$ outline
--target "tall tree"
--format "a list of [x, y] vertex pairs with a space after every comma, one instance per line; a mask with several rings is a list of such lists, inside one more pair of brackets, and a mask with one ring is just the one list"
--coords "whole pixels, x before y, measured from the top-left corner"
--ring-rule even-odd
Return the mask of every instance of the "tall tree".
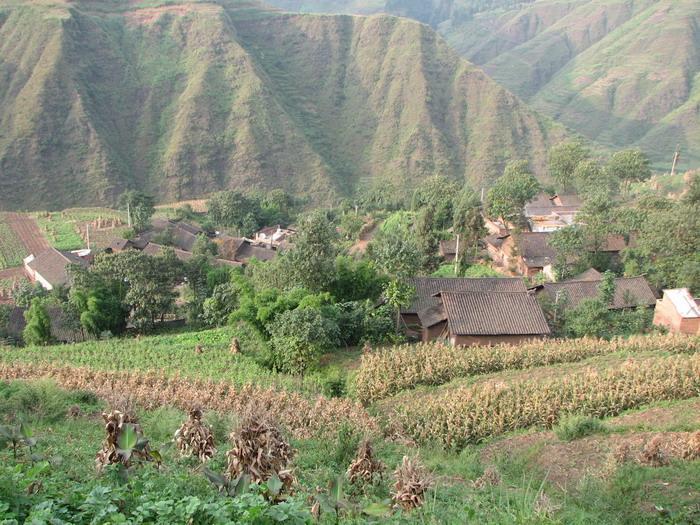
[[[472, 189], [464, 188], [456, 201], [453, 217], [453, 233], [460, 236], [460, 252], [463, 253], [470, 249], [475, 254], [479, 240], [487, 234], [482, 213], [481, 202], [479, 197]], [[457, 254], [461, 262], [461, 253]]]
[[550, 176], [557, 186], [558, 191], [567, 191], [573, 189], [573, 176], [576, 169], [580, 163], [590, 158], [590, 151], [579, 141], [564, 142], [552, 148], [549, 154], [549, 170]]
[[489, 190], [487, 200], [489, 214], [493, 217], [500, 217], [507, 221], [516, 223], [521, 222], [524, 205], [535, 197], [540, 190], [540, 185], [536, 178], [530, 173], [527, 161], [512, 161], [506, 167], [503, 175], [498, 179], [493, 187]]
[[51, 323], [46, 306], [45, 301], [40, 298], [34, 298], [31, 302], [31, 307], [24, 313], [26, 324], [23, 333], [23, 337], [26, 344], [31, 345], [47, 345], [51, 340]]
[[338, 252], [338, 235], [335, 226], [326, 213], [322, 211], [316, 211], [305, 216], [300, 221], [298, 234], [296, 235], [293, 248], [284, 254], [284, 261], [288, 267], [290, 277], [289, 282], [294, 286], [302, 286], [311, 291], [324, 291], [329, 289], [333, 280], [335, 258]]
[[628, 185], [633, 182], [640, 182], [649, 179], [652, 173], [649, 159], [644, 153], [639, 150], [623, 150], [613, 154], [608, 163], [606, 168], [612, 176]]
[[138, 190], [129, 190], [122, 194], [120, 198], [120, 205], [128, 210], [133, 227], [138, 230], [144, 230], [149, 226], [151, 218], [155, 211], [155, 198]]

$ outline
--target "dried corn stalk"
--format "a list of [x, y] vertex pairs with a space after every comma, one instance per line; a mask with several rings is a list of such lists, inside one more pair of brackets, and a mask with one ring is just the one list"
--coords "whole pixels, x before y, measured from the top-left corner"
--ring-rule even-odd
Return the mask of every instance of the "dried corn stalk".
[[682, 456], [684, 459], [691, 460], [700, 459], [700, 431], [696, 431], [689, 436], [685, 445], [682, 452]]
[[392, 493], [392, 498], [395, 507], [407, 510], [418, 508], [422, 506], [424, 502], [426, 493], [432, 485], [432, 479], [426, 470], [418, 460], [417, 458], [411, 459], [404, 455], [401, 464], [394, 473], [395, 481]]
[[144, 459], [148, 459], [148, 450], [147, 446], [141, 451], [134, 450], [130, 456], [126, 456], [119, 452], [119, 437], [126, 424], [133, 426], [137, 436], [141, 436], [142, 432], [135, 417], [129, 413], [125, 413], [115, 410], [108, 413], [103, 413], [102, 417], [105, 423], [105, 429], [107, 436], [103, 442], [101, 450], [97, 453], [95, 461], [98, 471], [107, 465], [120, 463], [128, 467], [130, 463], [131, 457], [135, 456]]
[[230, 353], [233, 354], [239, 354], [241, 351], [240, 343], [238, 339], [234, 337], [231, 342], [230, 349]]
[[258, 410], [249, 410], [243, 418], [239, 426], [230, 436], [232, 447], [226, 454], [228, 459], [227, 475], [229, 479], [235, 479], [244, 474], [250, 476], [251, 481], [255, 483], [264, 483], [275, 474], [283, 484], [284, 490], [288, 490], [294, 481], [294, 477], [290, 465], [294, 452], [277, 427], [266, 414]]
[[668, 464], [668, 458], [662, 447], [663, 441], [661, 436], [655, 436], [646, 444], [639, 458], [640, 463], [649, 465], [655, 467], [659, 467]]
[[210, 427], [202, 422], [202, 412], [200, 408], [196, 407], [189, 411], [189, 417], [176, 432], [174, 438], [176, 444], [179, 450], [185, 455], [194, 455], [204, 462], [212, 458], [216, 452], [212, 431]]
[[369, 440], [364, 440], [359, 447], [357, 455], [355, 459], [351, 464], [347, 472], [348, 479], [352, 483], [372, 483], [377, 477], [381, 478], [384, 466], [379, 460], [375, 459], [372, 449], [371, 444]]
[[476, 479], [472, 483], [472, 487], [480, 489], [487, 487], [495, 486], [501, 484], [501, 477], [497, 470], [494, 466], [490, 466], [485, 469], [484, 474]]

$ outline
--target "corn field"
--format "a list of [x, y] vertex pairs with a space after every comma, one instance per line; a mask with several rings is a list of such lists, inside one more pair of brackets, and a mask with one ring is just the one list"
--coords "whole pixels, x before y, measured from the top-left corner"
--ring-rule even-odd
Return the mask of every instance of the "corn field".
[[339, 425], [345, 423], [361, 432], [371, 434], [378, 432], [377, 423], [360, 404], [347, 399], [316, 397], [305, 397], [298, 393], [250, 385], [237, 387], [229, 383], [209, 380], [194, 380], [149, 373], [95, 371], [85, 368], [63, 367], [39, 364], [15, 363], [11, 365], [0, 364], [0, 380], [26, 380], [49, 379], [69, 390], [87, 390], [108, 401], [123, 400], [125, 396], [146, 410], [162, 406], [174, 406], [187, 411], [193, 406], [203, 406], [210, 410], [239, 414], [252, 404], [267, 412], [295, 437], [300, 439], [335, 434]]
[[619, 367], [600, 371], [591, 369], [578, 373], [540, 380], [523, 380], [513, 383], [491, 382], [460, 388], [445, 388], [435, 393], [421, 396], [407, 396], [403, 399], [397, 398], [389, 410], [388, 418], [392, 432], [410, 438], [419, 443], [438, 442], [448, 448], [461, 448], [468, 444], [477, 443], [488, 437], [533, 426], [551, 427], [565, 413], [579, 413], [595, 417], [615, 416], [625, 410], [656, 401], [691, 398], [700, 395], [700, 353], [689, 356], [658, 357], [641, 360], [630, 359]]
[[467, 348], [436, 344], [403, 345], [363, 355], [353, 383], [354, 394], [365, 405], [391, 396], [401, 391], [421, 385], [440, 385], [457, 378], [490, 373], [513, 369], [523, 369], [560, 363], [581, 361], [596, 356], [617, 353], [665, 352], [672, 354], [691, 354], [700, 351], [700, 338], [675, 335], [661, 336], [640, 336], [609, 341], [593, 339], [579, 339], [533, 342], [516, 346], [504, 345]]

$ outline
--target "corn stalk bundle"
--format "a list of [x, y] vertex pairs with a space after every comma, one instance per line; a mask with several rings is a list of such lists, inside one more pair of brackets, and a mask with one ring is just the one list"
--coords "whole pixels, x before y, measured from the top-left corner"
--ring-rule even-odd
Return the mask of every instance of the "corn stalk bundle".
[[377, 477], [381, 478], [384, 466], [381, 462], [374, 457], [373, 451], [369, 440], [363, 440], [360, 446], [356, 457], [349, 467], [347, 473], [348, 479], [352, 484], [365, 483], [372, 483]]
[[[98, 471], [107, 465], [120, 463], [128, 467], [130, 462], [131, 457], [123, 455], [119, 449], [119, 439], [122, 431], [126, 425], [132, 425], [137, 435], [141, 437], [142, 433], [135, 417], [131, 414], [114, 410], [108, 413], [103, 413], [102, 417], [105, 423], [105, 430], [107, 435], [102, 444], [101, 450], [97, 453], [95, 461]], [[134, 451], [133, 454], [144, 459], [148, 458], [148, 449], [141, 451]]]
[[456, 388], [445, 388], [433, 394], [402, 397], [390, 407], [388, 417], [392, 431], [421, 443], [437, 441], [449, 448], [461, 448], [468, 444], [477, 443], [488, 437], [532, 426], [551, 427], [562, 414], [579, 413], [593, 417], [614, 416], [625, 410], [655, 401], [693, 398], [700, 395], [700, 353], [689, 356], [677, 356], [626, 361], [618, 367], [600, 370], [591, 368], [553, 378], [549, 377], [505, 383], [491, 382]]
[[693, 460], [700, 459], [700, 431], [696, 431], [689, 436], [688, 437], [685, 445], [682, 451], [682, 458], [689, 460]]
[[395, 470], [394, 474], [395, 482], [393, 486], [392, 497], [395, 507], [409, 510], [421, 507], [424, 502], [426, 493], [432, 485], [432, 479], [426, 470], [422, 465], [417, 458], [411, 459], [404, 455], [401, 465]]
[[258, 410], [249, 409], [237, 429], [233, 431], [230, 437], [232, 448], [226, 454], [228, 460], [227, 477], [232, 480], [244, 475], [248, 475], [253, 483], [264, 483], [274, 475], [283, 483], [284, 489], [288, 490], [294, 481], [294, 477], [290, 465], [294, 452], [290, 445], [284, 438], [279, 428], [271, 422], [268, 415]]
[[28, 363], [0, 364], [0, 378], [7, 380], [33, 380], [45, 378], [51, 379], [63, 388], [70, 390], [87, 390], [104, 399], [112, 399], [121, 391], [130, 391], [130, 400], [147, 410], [163, 406], [174, 406], [187, 411], [193, 406], [201, 406], [221, 412], [240, 413], [254, 401], [296, 438], [305, 439], [318, 436], [333, 437], [336, 427], [345, 424], [361, 433], [375, 436], [379, 431], [378, 423], [361, 405], [348, 399], [322, 397], [308, 398], [298, 393], [249, 385], [238, 387], [224, 381], [191, 380], [175, 376], [167, 376], [153, 372], [120, 371], [116, 372], [97, 371], [89, 368]]
[[441, 385], [459, 377], [479, 375], [512, 369], [523, 369], [560, 363], [580, 361], [592, 357], [614, 353], [639, 353], [660, 351], [673, 354], [692, 354], [700, 351], [700, 337], [691, 337], [680, 335], [664, 335], [660, 336], [638, 336], [626, 339], [614, 339], [610, 341], [594, 339], [575, 339], [532, 342], [516, 346], [504, 345], [470, 348], [468, 352], [462, 348], [436, 343], [400, 346], [375, 352], [365, 352], [362, 356], [360, 365], [354, 379], [353, 388], [358, 399], [365, 404], [389, 397], [401, 391], [421, 385]]
[[205, 462], [213, 457], [216, 452], [213, 435], [210, 427], [202, 422], [202, 412], [200, 408], [196, 407], [189, 411], [189, 417], [176, 432], [174, 438], [176, 444], [181, 453], [188, 456], [193, 455], [199, 458], [200, 461]]

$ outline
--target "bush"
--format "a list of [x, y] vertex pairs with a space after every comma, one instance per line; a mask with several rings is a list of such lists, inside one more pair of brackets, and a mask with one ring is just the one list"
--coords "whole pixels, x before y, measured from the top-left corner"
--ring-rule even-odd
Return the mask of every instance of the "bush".
[[605, 432], [607, 427], [598, 419], [592, 418], [582, 415], [573, 414], [563, 417], [553, 429], [558, 438], [563, 441], [571, 441], [595, 434]]
[[316, 309], [298, 309], [285, 312], [279, 315], [271, 328], [272, 336], [271, 342], [274, 350], [274, 364], [278, 370], [294, 374], [302, 374], [318, 365], [319, 358], [325, 352], [337, 346], [340, 334], [337, 323], [323, 317], [320, 311]]

